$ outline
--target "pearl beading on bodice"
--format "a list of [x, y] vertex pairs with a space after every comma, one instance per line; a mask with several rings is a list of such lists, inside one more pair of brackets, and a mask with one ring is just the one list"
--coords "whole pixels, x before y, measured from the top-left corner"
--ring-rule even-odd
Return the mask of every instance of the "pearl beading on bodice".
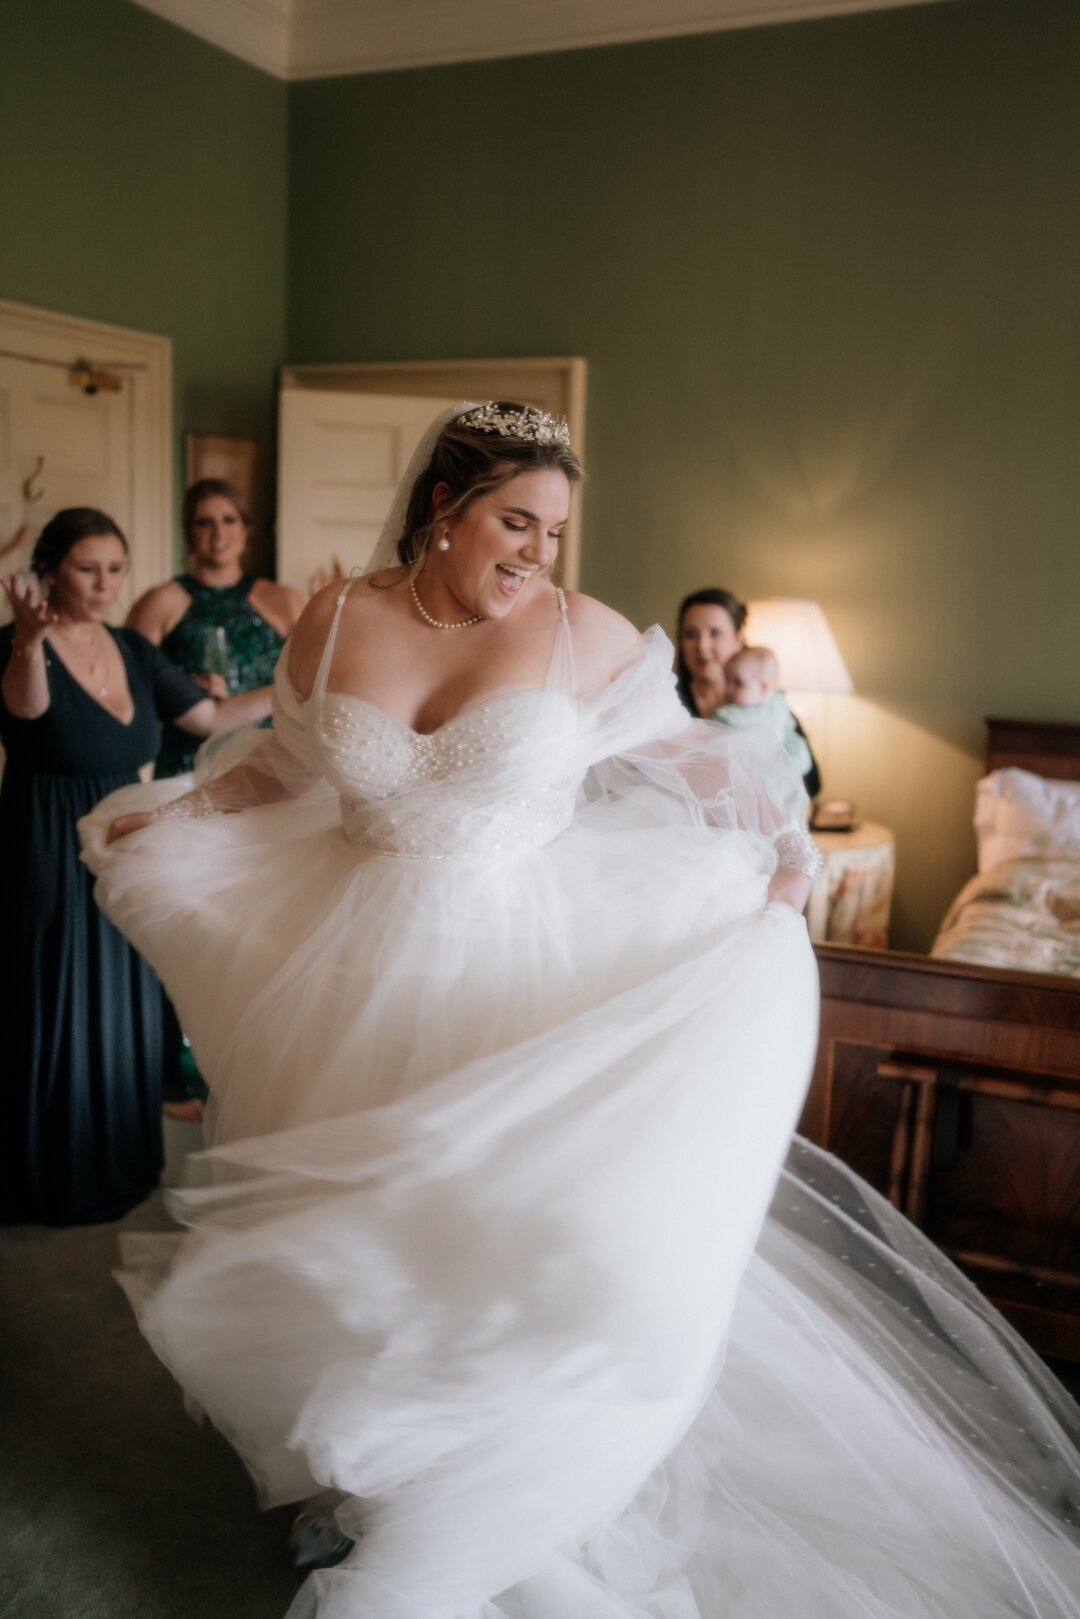
[[454, 807], [446, 799], [419, 812], [406, 802], [392, 813], [373, 814], [370, 802], [341, 796], [342, 818], [346, 834], [353, 845], [398, 858], [447, 860], [496, 854], [523, 853], [552, 842], [571, 822], [575, 799], [575, 787], [552, 785], [533, 794], [494, 805], [481, 803]]
[[474, 705], [429, 735], [418, 733], [360, 698], [328, 693], [318, 705], [317, 736], [329, 778], [338, 790], [344, 831], [355, 846], [398, 858], [447, 859], [524, 852], [550, 842], [571, 823], [578, 784], [577, 778], [522, 784], [532, 751], [550, 741], [552, 723], [564, 732], [576, 723], [576, 705], [552, 693], [532, 690], [508, 693]]
[[825, 868], [823, 859], [806, 828], [796, 827], [781, 833], [775, 840], [778, 870], [794, 869], [812, 880]]

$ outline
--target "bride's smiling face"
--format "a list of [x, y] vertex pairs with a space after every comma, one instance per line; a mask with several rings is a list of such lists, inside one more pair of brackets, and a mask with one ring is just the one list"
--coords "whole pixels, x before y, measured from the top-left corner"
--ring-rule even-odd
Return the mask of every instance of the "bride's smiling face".
[[[463, 513], [436, 527], [436, 535], [442, 535], [444, 525], [450, 549], [441, 550], [433, 543], [424, 562], [424, 574], [450, 593], [459, 606], [490, 619], [502, 618], [534, 593], [538, 579], [557, 559], [560, 539], [569, 515], [570, 485], [565, 473], [555, 467], [521, 472], [498, 488], [477, 497]], [[448, 503], [441, 488], [433, 493], [437, 512]]]

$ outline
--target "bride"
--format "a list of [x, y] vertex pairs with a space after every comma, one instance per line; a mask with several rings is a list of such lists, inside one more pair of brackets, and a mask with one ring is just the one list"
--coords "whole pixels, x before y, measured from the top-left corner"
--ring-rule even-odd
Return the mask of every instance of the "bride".
[[1080, 1617], [1078, 1411], [1001, 1319], [913, 1227], [833, 1159], [790, 1139], [814, 1054], [817, 983], [801, 910], [812, 865], [801, 786], [767, 731], [724, 732], [687, 718], [674, 690], [669, 643], [549, 580], [578, 467], [563, 423], [529, 406], [458, 406], [433, 422], [400, 489], [370, 576], [326, 589], [308, 605], [276, 672], [275, 733], [226, 743], [187, 794], [165, 781], [114, 793], [81, 826], [101, 905], [161, 974], [212, 1086], [208, 1149], [171, 1205], [187, 1236], [126, 1239], [123, 1279], [154, 1350], [242, 1455], [266, 1505], [322, 1498], [345, 1557], [307, 1578], [292, 1619], [991, 1619]]

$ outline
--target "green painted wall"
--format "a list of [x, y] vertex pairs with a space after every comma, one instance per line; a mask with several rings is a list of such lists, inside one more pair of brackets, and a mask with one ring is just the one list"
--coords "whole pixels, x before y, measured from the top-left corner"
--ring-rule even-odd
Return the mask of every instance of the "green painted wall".
[[976, 0], [627, 47], [297, 85], [281, 84], [121, 0], [5, 0], [0, 58], [0, 296], [168, 334], [174, 340], [177, 444], [186, 427], [249, 433], [273, 444], [273, 369], [278, 362], [578, 353], [589, 359], [589, 457], [584, 584], [640, 621], [670, 621], [678, 596], [702, 582], [725, 583], [744, 594], [813, 594], [825, 604], [859, 691], [808, 712], [830, 789], [898, 830], [897, 943], [925, 945], [945, 898], [971, 868], [970, 801], [986, 712], [1076, 717], [1080, 691], [1072, 622], [1080, 592], [1080, 8], [1071, 0]]
[[286, 86], [123, 0], [4, 0], [0, 45], [0, 297], [166, 335], [173, 338], [178, 487], [181, 436], [187, 428], [257, 435], [265, 448], [267, 483], [272, 471], [274, 369], [284, 357], [288, 99]]
[[823, 602], [853, 672], [859, 697], [833, 700], [814, 719], [829, 788], [897, 829], [900, 867], [893, 942], [924, 948], [948, 894], [972, 870], [971, 796], [986, 713], [1080, 718], [1075, 622], [1080, 589], [1080, 9], [1074, 0], [967, 0], [948, 4], [571, 54], [294, 85], [291, 92], [289, 356], [293, 362], [575, 353], [589, 360], [589, 455], [584, 584], [641, 622], [670, 620], [682, 592], [721, 582], [745, 595], [808, 594]]

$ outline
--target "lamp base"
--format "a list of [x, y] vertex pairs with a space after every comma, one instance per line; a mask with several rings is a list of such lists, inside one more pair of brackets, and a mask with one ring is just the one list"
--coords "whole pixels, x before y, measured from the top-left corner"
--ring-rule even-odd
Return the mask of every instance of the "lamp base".
[[841, 832], [854, 830], [856, 823], [854, 802], [836, 799], [816, 800], [813, 810], [810, 824], [812, 830]]

